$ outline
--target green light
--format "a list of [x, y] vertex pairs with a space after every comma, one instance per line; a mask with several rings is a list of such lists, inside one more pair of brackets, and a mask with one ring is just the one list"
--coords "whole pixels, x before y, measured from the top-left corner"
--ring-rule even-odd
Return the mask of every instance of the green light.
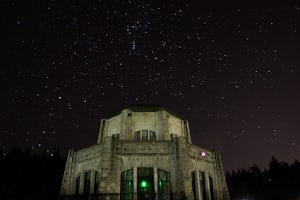
[[162, 182], [163, 181], [159, 180], [159, 185], [160, 189], [162, 186]]
[[142, 188], [146, 188], [147, 186], [147, 182], [145, 181], [141, 181], [140, 185]]

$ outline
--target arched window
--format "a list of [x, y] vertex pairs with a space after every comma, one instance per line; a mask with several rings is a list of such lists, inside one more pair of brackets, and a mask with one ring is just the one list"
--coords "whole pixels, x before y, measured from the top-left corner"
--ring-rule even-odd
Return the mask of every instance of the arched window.
[[90, 192], [90, 187], [91, 175], [91, 171], [87, 172], [84, 174], [84, 185], [83, 194], [89, 194]]
[[[88, 195], [92, 193], [97, 194], [99, 193], [100, 180], [100, 176], [99, 172], [95, 171], [96, 172], [88, 171], [76, 178], [75, 187], [75, 194], [81, 194]], [[91, 186], [92, 180], [94, 180], [94, 184], [92, 185]], [[83, 181], [81, 181], [81, 176], [83, 176]], [[83, 191], [79, 188], [83, 187]]]
[[99, 188], [100, 179], [99, 172], [95, 172], [94, 183], [94, 194], [98, 194]]
[[199, 194], [201, 194], [201, 198], [203, 199], [207, 199], [206, 188], [206, 184], [205, 173], [201, 171], [199, 171], [200, 188], [201, 193]]
[[161, 200], [165, 200], [170, 199], [170, 185], [169, 172], [159, 169], [158, 170], [158, 199]]
[[125, 171], [121, 173], [121, 200], [131, 200], [133, 199], [134, 191], [133, 174], [133, 169], [131, 169], [126, 171]]

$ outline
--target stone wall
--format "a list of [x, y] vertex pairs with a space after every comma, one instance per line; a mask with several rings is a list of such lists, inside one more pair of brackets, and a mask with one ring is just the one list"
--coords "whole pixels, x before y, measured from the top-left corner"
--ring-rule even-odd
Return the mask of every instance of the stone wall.
[[[138, 167], [151, 167], [154, 171], [154, 182], [157, 182], [157, 174], [158, 168], [169, 173], [171, 189], [172, 193], [190, 200], [194, 200], [195, 194], [199, 200], [201, 190], [199, 176], [202, 172], [205, 174], [206, 186], [208, 200], [212, 199], [210, 195], [210, 186], [213, 190], [213, 195], [216, 200], [228, 200], [229, 198], [220, 156], [219, 152], [201, 148], [191, 143], [190, 131], [188, 122], [163, 109], [152, 108], [153, 110], [145, 112], [138, 111], [134, 109], [124, 109], [120, 113], [109, 118], [101, 120], [97, 144], [93, 146], [76, 151], [70, 150], [67, 161], [61, 188], [61, 195], [73, 195], [75, 192], [76, 180], [80, 180], [79, 194], [83, 192], [84, 173], [91, 172], [92, 179], [90, 191], [94, 192], [93, 183], [95, 174], [99, 173], [100, 177], [100, 182], [97, 191], [100, 193], [120, 193], [121, 175], [122, 172], [133, 169], [135, 181]], [[139, 141], [134, 141], [134, 131], [147, 130], [155, 131], [156, 135], [156, 141], [145, 140]], [[195, 183], [192, 183], [192, 173], [196, 175]], [[155, 190], [157, 192], [157, 184], [154, 184]], [[137, 191], [136, 185], [133, 192]], [[208, 180], [212, 182], [212, 188]], [[149, 110], [149, 108], [143, 108], [144, 109]]]
[[[194, 199], [191, 180], [191, 173], [194, 171], [201, 171], [207, 173], [207, 180], [209, 176], [213, 179], [215, 192], [214, 196], [218, 199], [225, 199], [227, 190], [223, 172], [221, 171], [218, 153], [187, 143], [185, 138], [177, 138], [173, 140], [165, 141], [161, 141], [145, 142], [141, 141], [137, 142], [129, 140], [121, 140], [117, 137], [108, 138], [104, 144], [100, 144], [77, 151], [70, 151], [67, 162], [61, 194], [72, 194], [75, 190], [75, 182], [76, 178], [88, 171], [99, 172], [101, 178], [99, 192], [106, 193], [120, 193], [120, 176], [121, 172], [139, 167], [152, 167], [155, 169], [161, 169], [169, 172], [171, 179], [171, 188], [172, 192], [178, 195], [184, 193], [188, 199]], [[206, 152], [205, 156], [202, 155], [202, 152]]]
[[103, 119], [100, 127], [98, 139], [98, 143], [105, 140], [106, 137], [111, 137], [116, 134], [120, 134], [120, 139], [125, 140], [133, 140], [133, 136], [134, 132], [142, 130], [148, 130], [155, 131], [157, 135], [157, 140], [170, 140], [172, 134], [178, 137], [189, 137], [189, 130], [188, 125], [186, 121], [176, 117], [164, 110], [160, 110], [155, 112], [133, 112], [128, 109], [124, 109], [120, 114], [112, 117], [108, 119]]

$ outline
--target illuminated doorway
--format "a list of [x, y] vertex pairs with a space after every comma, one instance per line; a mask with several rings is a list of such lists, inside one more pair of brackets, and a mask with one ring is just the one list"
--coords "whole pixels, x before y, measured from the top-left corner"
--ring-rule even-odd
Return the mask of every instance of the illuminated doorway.
[[148, 168], [142, 167], [144, 168], [137, 168], [137, 194], [138, 200], [154, 200], [155, 198], [154, 185], [153, 174], [153, 168]]

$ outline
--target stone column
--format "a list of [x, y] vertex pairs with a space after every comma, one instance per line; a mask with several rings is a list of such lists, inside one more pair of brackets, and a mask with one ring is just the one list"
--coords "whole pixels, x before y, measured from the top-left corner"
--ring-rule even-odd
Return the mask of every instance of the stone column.
[[199, 197], [198, 195], [199, 199], [199, 200], [207, 200], [202, 198], [202, 194], [205, 193], [203, 191], [204, 189], [201, 184], [200, 176], [200, 172], [201, 173], [203, 172], [198, 171], [197, 170], [198, 174], [197, 176], [198, 176], [199, 190], [199, 195], [198, 193]]
[[91, 175], [90, 186], [90, 194], [94, 194], [95, 179], [95, 171], [91, 171]]
[[211, 200], [210, 187], [209, 181], [209, 177], [208, 173], [205, 173], [205, 178], [206, 192], [208, 200]]
[[83, 194], [84, 184], [84, 175], [85, 175], [82, 171], [80, 174], [80, 183], [79, 190], [79, 194]]
[[158, 171], [157, 167], [155, 167], [153, 168], [154, 172], [154, 184], [153, 182], [154, 186], [154, 189], [155, 199], [158, 199], [158, 183], [157, 185], [158, 181]]
[[199, 176], [199, 172], [197, 169], [195, 172], [195, 185], [196, 189], [195, 187], [196, 196], [195, 194], [196, 198], [195, 200], [202, 200], [201, 197], [200, 193], [201, 195], [201, 190]]
[[137, 177], [137, 167], [134, 167], [133, 172], [133, 176], [134, 190], [134, 200], [137, 200], [137, 186], [138, 182]]

